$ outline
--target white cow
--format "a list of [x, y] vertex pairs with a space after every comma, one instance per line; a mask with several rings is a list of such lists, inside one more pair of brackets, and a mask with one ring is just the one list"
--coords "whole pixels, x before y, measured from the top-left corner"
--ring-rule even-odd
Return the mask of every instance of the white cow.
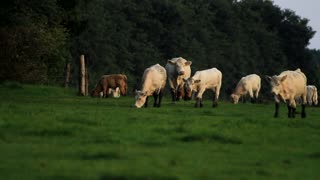
[[152, 95], [153, 95], [154, 99], [154, 107], [160, 107], [163, 95], [166, 82], [167, 76], [165, 68], [158, 64], [157, 64], [150, 67], [145, 70], [142, 79], [142, 87], [140, 91], [136, 90], [136, 94], [135, 99], [136, 101], [134, 105], [135, 107], [140, 108], [141, 108], [144, 104], [146, 108], [148, 105], [148, 97]]
[[302, 106], [301, 117], [304, 118], [306, 117], [305, 106], [307, 102], [306, 100], [307, 92], [307, 81], [306, 77], [302, 71], [298, 68], [298, 69], [294, 71], [289, 71], [291, 70], [284, 71], [279, 75], [275, 75], [271, 77], [270, 76], [266, 76], [266, 78], [269, 82], [271, 86], [271, 91], [274, 96], [275, 100], [275, 112], [274, 117], [278, 117], [279, 111], [279, 105], [281, 100], [283, 100], [288, 106], [288, 117], [290, 118], [294, 118], [295, 116], [296, 107], [296, 103], [295, 99], [300, 98], [301, 98], [302, 102]]
[[195, 107], [199, 107], [197, 106], [203, 107], [202, 98], [203, 93], [204, 93], [206, 89], [211, 90], [214, 92], [213, 103], [213, 107], [217, 106], [218, 102], [219, 95], [222, 82], [222, 73], [216, 68], [211, 68], [213, 69], [201, 70], [203, 71], [198, 71], [191, 77], [187, 79], [184, 79], [185, 83], [185, 88], [186, 94], [190, 94], [192, 93], [189, 93], [193, 91], [197, 93]]
[[236, 87], [234, 91], [231, 95], [231, 101], [235, 104], [237, 104], [241, 96], [244, 96], [249, 93], [252, 102], [254, 102], [258, 97], [261, 86], [261, 78], [256, 74], [251, 74], [241, 78]]
[[178, 58], [175, 58], [168, 60], [166, 65], [165, 68], [167, 72], [168, 78], [168, 82], [169, 84], [172, 97], [172, 101], [175, 101], [180, 99], [181, 98], [180, 96], [179, 89], [183, 89], [180, 87], [182, 87], [184, 83], [183, 78], [187, 79], [188, 78], [191, 76], [191, 70], [190, 65], [193, 63], [190, 61], [188, 61], [181, 57], [176, 57]]
[[318, 103], [318, 94], [316, 86], [312, 85], [308, 85], [307, 88], [307, 99], [308, 105], [317, 105]]

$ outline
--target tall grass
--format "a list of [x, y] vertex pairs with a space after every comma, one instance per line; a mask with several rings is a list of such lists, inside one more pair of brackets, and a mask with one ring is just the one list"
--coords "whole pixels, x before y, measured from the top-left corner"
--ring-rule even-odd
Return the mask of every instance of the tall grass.
[[193, 108], [194, 101], [171, 103], [169, 97], [165, 98], [161, 108], [155, 108], [151, 107], [138, 109], [131, 108], [134, 102], [134, 98], [129, 96], [117, 99], [109, 98], [103, 99], [77, 96], [75, 91], [56, 87], [1, 84], [0, 89], [0, 179], [157, 179], [319, 179], [320, 151], [320, 113], [318, 108], [312, 107], [307, 107], [307, 119], [301, 119], [298, 114], [296, 119], [287, 119], [286, 114], [287, 107], [282, 105], [280, 111], [280, 118], [276, 119], [272, 117], [274, 109], [274, 104], [242, 104], [234, 105], [227, 102], [221, 102], [217, 108], [211, 108], [210, 100], [204, 100], [204, 108]]

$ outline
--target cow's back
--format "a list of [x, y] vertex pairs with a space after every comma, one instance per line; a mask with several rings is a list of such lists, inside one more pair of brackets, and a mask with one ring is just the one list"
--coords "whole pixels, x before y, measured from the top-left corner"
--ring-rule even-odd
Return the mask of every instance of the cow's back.
[[162, 89], [165, 87], [167, 75], [166, 73], [166, 69], [158, 64], [156, 64], [146, 69], [144, 72], [142, 80], [142, 87], [143, 91], [149, 91], [153, 93], [153, 91], [158, 89]]
[[299, 70], [300, 71], [295, 70], [297, 71], [285, 71], [283, 72], [279, 75], [280, 77], [287, 76], [283, 83], [284, 87], [287, 92], [294, 93], [295, 96], [306, 95], [307, 91], [306, 87], [307, 85], [307, 80], [305, 75]]
[[261, 81], [261, 77], [256, 74], [252, 74], [248, 75], [242, 78], [240, 81], [245, 88], [247, 89], [249, 88], [255, 90], [260, 89]]
[[193, 77], [193, 79], [200, 79], [201, 81], [200, 85], [201, 84], [208, 84], [212, 85], [221, 84], [222, 75], [221, 70], [220, 72], [217, 68], [213, 68], [211, 69], [204, 70], [200, 71], [197, 71]]

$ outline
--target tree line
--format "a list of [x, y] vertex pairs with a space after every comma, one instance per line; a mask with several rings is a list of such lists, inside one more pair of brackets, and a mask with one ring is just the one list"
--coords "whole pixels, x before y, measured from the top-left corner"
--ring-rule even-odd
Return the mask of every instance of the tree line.
[[0, 54], [1, 62], [0, 81], [9, 80], [18, 81], [24, 83], [49, 84], [63, 84], [64, 65], [71, 62], [71, 86], [77, 86], [79, 70], [79, 56], [84, 53], [86, 60], [86, 64], [90, 78], [90, 86], [92, 88], [102, 74], [125, 73], [128, 77], [129, 87], [133, 88], [138, 86], [140, 79], [145, 68], [153, 64], [158, 63], [164, 66], [167, 60], [176, 57], [182, 57], [193, 62], [191, 67], [193, 72], [213, 67], [217, 67], [223, 74], [223, 83], [222, 87], [225, 91], [232, 89], [240, 78], [248, 74], [255, 73], [262, 76], [267, 75], [279, 74], [282, 70], [301, 68], [308, 78], [308, 83], [319, 87], [319, 70], [320, 54], [319, 50], [311, 50], [307, 47], [315, 32], [308, 24], [308, 20], [287, 9], [282, 9], [269, 0], [118, 0], [48, 0], [44, 1], [34, 0], [3, 0], [0, 7]]

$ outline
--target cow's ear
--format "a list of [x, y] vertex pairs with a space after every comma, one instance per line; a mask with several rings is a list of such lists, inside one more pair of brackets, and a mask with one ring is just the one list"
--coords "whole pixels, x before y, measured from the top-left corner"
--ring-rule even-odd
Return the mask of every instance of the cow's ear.
[[195, 80], [194, 83], [200, 83], [202, 81], [200, 80]]
[[192, 61], [189, 61], [185, 62], [186, 67], [187, 66], [190, 66], [192, 63]]
[[187, 82], [187, 79], [186, 78], [182, 78], [183, 81], [186, 82]]
[[287, 78], [287, 75], [286, 75], [282, 77], [281, 77], [280, 81], [282, 82], [283, 81]]
[[265, 78], [269, 83], [272, 79], [272, 77], [266, 75]]
[[176, 63], [172, 60], [168, 60], [167, 62], [173, 65]]

